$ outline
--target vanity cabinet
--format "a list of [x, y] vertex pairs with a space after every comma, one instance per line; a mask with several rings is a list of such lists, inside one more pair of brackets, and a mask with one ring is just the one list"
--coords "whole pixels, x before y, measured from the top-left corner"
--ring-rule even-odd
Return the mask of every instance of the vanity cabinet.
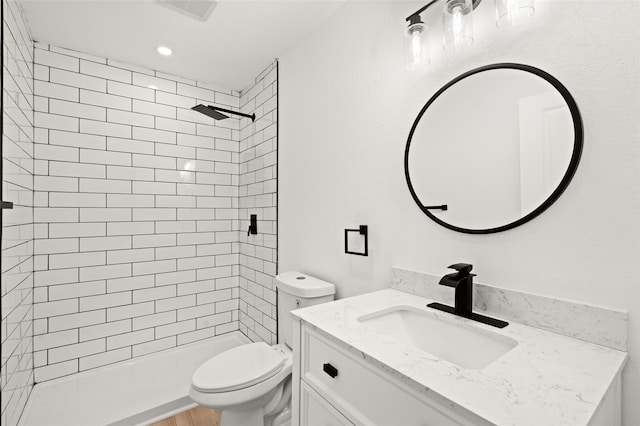
[[390, 425], [394, 424], [406, 426], [473, 426], [490, 424], [478, 418], [469, 419], [440, 403], [430, 399], [427, 394], [421, 394], [408, 387], [381, 369], [375, 367], [335, 344], [308, 326], [302, 326], [296, 321], [294, 329], [297, 339], [294, 340], [294, 355], [292, 415], [293, 425], [309, 426], [344, 425]]
[[[453, 320], [445, 313], [434, 312], [425, 308], [431, 300], [413, 294], [387, 289], [293, 311], [292, 345], [294, 353], [292, 377], [292, 425], [297, 426], [336, 425], [469, 426], [508, 425], [621, 426], [621, 373], [628, 357], [625, 352], [513, 322], [507, 327], [493, 331], [493, 337], [518, 343], [487, 366], [480, 368], [465, 367], [432, 354], [420, 346], [424, 341], [402, 342], [401, 334], [412, 331], [417, 338], [430, 329], [420, 319], [426, 317], [451, 324]], [[408, 310], [419, 317], [404, 316], [409, 323], [393, 324], [390, 329], [373, 326], [369, 319]], [[487, 335], [486, 329], [467, 320], [455, 319], [457, 327]], [[480, 347], [466, 348], [467, 353], [477, 357]], [[444, 330], [439, 336], [450, 336]], [[430, 335], [428, 342], [438, 336]]]
[[[486, 426], [492, 424], [470, 412], [448, 406], [446, 402], [436, 401], [426, 393], [420, 393], [409, 387], [387, 372], [331, 341], [311, 327], [294, 321], [294, 349], [292, 415], [292, 426], [394, 425], [413, 426]], [[618, 374], [591, 420], [588, 426], [605, 426], [620, 425], [621, 380]]]

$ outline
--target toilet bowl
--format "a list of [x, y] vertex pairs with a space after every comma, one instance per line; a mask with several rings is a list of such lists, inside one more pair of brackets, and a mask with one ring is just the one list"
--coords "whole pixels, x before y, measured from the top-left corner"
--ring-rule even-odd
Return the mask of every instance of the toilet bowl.
[[263, 342], [252, 343], [236, 347], [221, 353], [208, 360], [195, 371], [190, 388], [190, 396], [193, 401], [201, 405], [222, 411], [221, 426], [282, 426], [290, 423], [291, 379], [293, 356], [291, 348], [292, 340], [292, 326], [289, 312], [294, 309], [326, 302], [333, 300], [335, 289], [334, 285], [298, 272], [284, 272], [275, 277], [278, 290], [278, 333], [282, 341], [279, 345], [270, 346]]
[[289, 405], [291, 393], [292, 351], [284, 345], [268, 346], [264, 341], [240, 346], [224, 352], [212, 358], [196, 370], [193, 376], [190, 392], [191, 399], [201, 405], [222, 410], [221, 425], [270, 425], [277, 426], [286, 423], [288, 410], [281, 417], [281, 421], [273, 421]]

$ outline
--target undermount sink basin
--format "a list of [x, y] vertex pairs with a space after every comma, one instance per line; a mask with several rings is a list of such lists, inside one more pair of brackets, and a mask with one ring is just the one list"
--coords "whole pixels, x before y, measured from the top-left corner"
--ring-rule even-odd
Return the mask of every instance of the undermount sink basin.
[[398, 306], [369, 314], [358, 318], [359, 322], [389, 336], [402, 343], [408, 344], [464, 368], [471, 369], [482, 369], [519, 344], [514, 340], [505, 336], [472, 326], [468, 322], [456, 317], [446, 318], [441, 315], [437, 316], [434, 313], [408, 306]]

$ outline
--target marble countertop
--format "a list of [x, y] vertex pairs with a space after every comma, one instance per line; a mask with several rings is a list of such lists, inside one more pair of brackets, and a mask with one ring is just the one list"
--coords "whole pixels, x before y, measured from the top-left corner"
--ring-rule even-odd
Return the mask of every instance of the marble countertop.
[[[323, 334], [342, 347], [389, 373], [417, 391], [435, 398], [452, 409], [496, 425], [587, 425], [615, 377], [625, 364], [627, 353], [513, 322], [502, 330], [425, 307], [433, 300], [392, 289], [388, 289], [293, 311], [293, 315]], [[359, 322], [356, 318], [394, 306], [408, 306], [427, 311], [438, 317], [449, 317], [464, 327], [490, 331], [516, 340], [518, 345], [492, 363], [482, 369], [465, 369], [407, 344], [400, 343], [391, 336], [379, 332]]]

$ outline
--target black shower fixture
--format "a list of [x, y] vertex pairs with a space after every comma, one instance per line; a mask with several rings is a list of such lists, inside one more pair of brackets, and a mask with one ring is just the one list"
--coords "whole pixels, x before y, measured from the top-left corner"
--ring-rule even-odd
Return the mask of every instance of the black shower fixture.
[[202, 104], [200, 104], [191, 108], [191, 109], [201, 113], [210, 117], [216, 120], [222, 120], [230, 117], [227, 115], [223, 114], [223, 112], [229, 114], [237, 115], [249, 118], [251, 118], [253, 123], [255, 120], [255, 113], [251, 114], [247, 114], [234, 111], [227, 109], [216, 107], [210, 105], [206, 106]]

